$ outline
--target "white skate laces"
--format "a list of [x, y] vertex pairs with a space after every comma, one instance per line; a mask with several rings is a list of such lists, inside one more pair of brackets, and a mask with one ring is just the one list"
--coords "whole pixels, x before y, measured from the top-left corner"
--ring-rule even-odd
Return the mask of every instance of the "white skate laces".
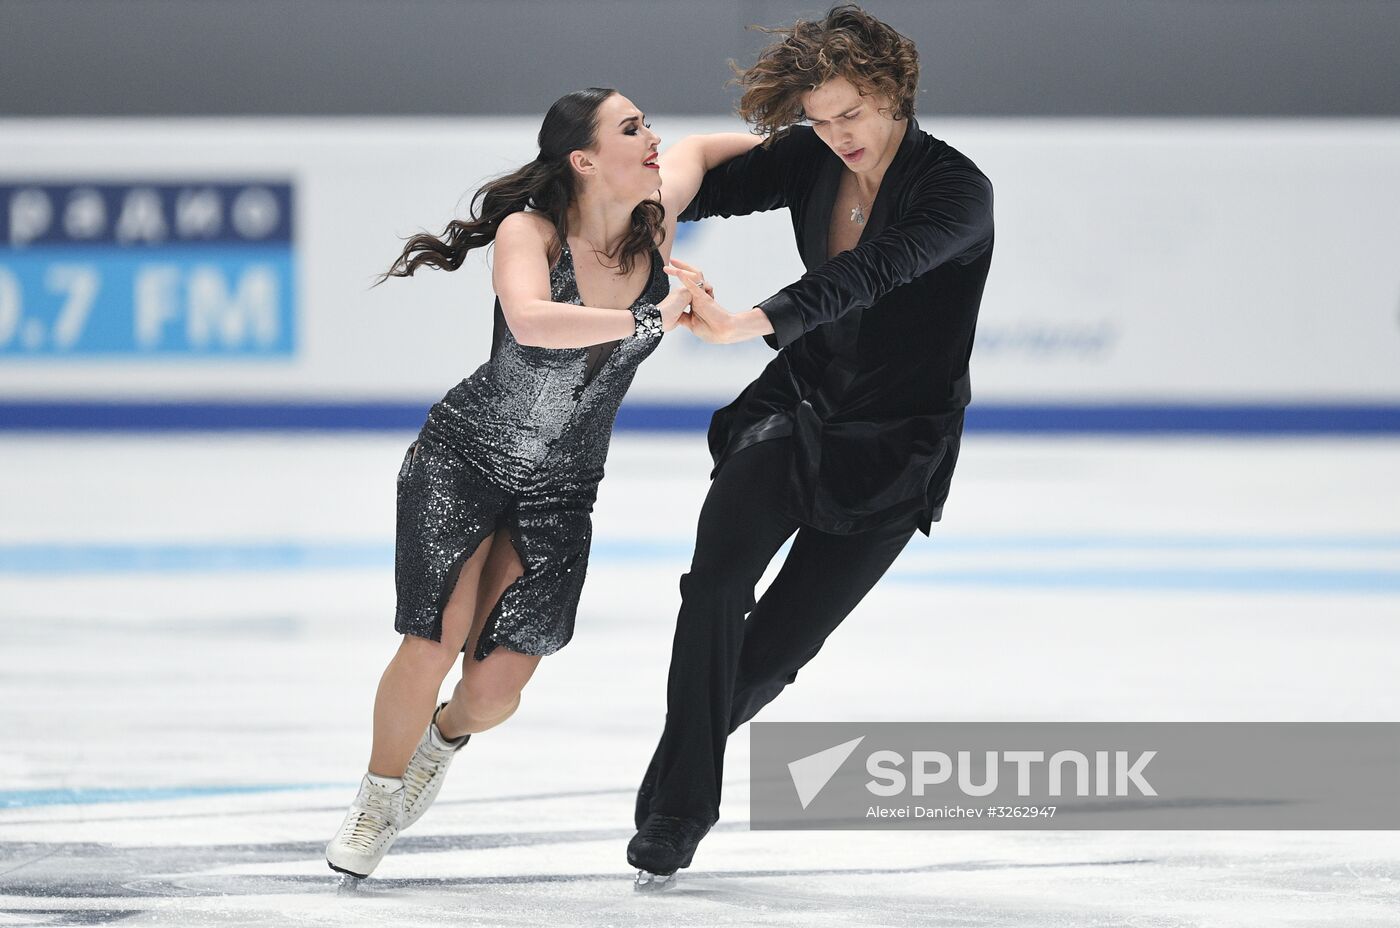
[[454, 755], [470, 738], [469, 734], [452, 741], [444, 739], [436, 725], [437, 715], [447, 703], [442, 703], [437, 707], [429, 724], [408, 763], [402, 779], [404, 784], [404, 815], [400, 830], [407, 828], [419, 819], [436, 798], [444, 782], [446, 773]]
[[332, 869], [361, 878], [367, 877], [380, 862], [401, 829], [406, 788], [390, 789], [373, 782], [367, 774], [362, 780], [359, 791], [338, 832], [326, 847], [327, 862]]

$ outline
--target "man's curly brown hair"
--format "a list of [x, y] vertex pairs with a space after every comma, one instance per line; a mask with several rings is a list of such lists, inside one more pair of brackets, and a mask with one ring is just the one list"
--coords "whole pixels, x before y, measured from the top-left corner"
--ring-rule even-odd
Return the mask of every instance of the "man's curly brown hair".
[[800, 96], [837, 76], [846, 78], [863, 93], [881, 93], [892, 102], [893, 119], [906, 119], [914, 114], [919, 70], [917, 49], [912, 41], [851, 2], [832, 7], [821, 21], [797, 20], [791, 27], [748, 27], [786, 37], [765, 47], [752, 67], [743, 70], [731, 59], [729, 63], [736, 76], [728, 82], [744, 87], [737, 113], [759, 133], [775, 136], [805, 118]]

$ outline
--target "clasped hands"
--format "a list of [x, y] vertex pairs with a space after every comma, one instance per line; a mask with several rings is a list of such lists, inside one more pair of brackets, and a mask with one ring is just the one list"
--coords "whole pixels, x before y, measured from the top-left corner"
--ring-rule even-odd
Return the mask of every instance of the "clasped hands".
[[665, 266], [665, 272], [680, 280], [684, 288], [673, 292], [659, 307], [662, 312], [664, 329], [668, 331], [677, 326], [684, 326], [703, 341], [722, 344], [740, 341], [750, 336], [740, 332], [733, 315], [714, 300], [714, 288], [699, 269], [673, 257], [670, 264]]

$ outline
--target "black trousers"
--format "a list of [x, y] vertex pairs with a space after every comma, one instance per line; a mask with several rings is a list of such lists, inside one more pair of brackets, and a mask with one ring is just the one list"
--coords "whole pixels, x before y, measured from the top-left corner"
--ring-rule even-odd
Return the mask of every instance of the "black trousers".
[[[699, 517], [696, 545], [690, 570], [681, 579], [682, 602], [676, 626], [668, 680], [666, 726], [639, 791], [636, 810], [638, 828], [649, 811], [715, 822], [718, 818], [724, 753], [728, 735], [778, 695], [891, 565], [917, 528], [917, 512], [861, 534], [838, 535], [820, 532], [779, 511], [786, 491], [791, 439], [773, 439], [750, 446], [726, 461], [714, 478]], [[774, 555], [795, 531], [797, 536], [778, 574], [757, 604], [754, 589]]]

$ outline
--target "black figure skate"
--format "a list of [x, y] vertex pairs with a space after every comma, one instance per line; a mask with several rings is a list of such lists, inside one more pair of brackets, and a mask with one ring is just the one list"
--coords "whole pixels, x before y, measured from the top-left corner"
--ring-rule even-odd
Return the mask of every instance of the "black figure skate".
[[627, 861], [638, 870], [633, 887], [639, 891], [661, 891], [674, 885], [676, 872], [689, 866], [699, 842], [710, 829], [710, 825], [701, 821], [651, 812], [627, 847]]

